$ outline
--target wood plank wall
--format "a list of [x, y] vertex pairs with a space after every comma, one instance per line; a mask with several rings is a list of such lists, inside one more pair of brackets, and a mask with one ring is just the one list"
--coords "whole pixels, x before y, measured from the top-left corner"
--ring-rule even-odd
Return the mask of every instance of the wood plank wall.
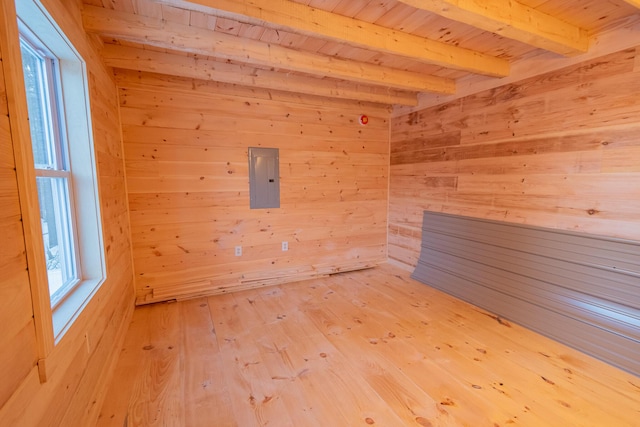
[[[309, 97], [157, 75], [117, 71], [120, 98], [132, 232], [137, 298], [138, 303], [207, 294], [302, 279], [328, 273], [370, 266], [386, 260], [387, 201], [389, 160], [387, 107]], [[251, 146], [280, 148], [281, 208], [249, 210], [248, 150]], [[359, 114], [368, 114], [368, 126], [359, 125]], [[234, 256], [234, 246], [243, 246], [242, 257]], [[289, 242], [288, 252], [281, 251], [281, 241]]]
[[640, 79], [640, 56], [637, 49], [629, 49], [554, 72], [466, 97], [441, 105], [393, 118], [391, 125], [391, 158], [389, 216], [389, 259], [408, 268], [415, 267], [420, 251], [422, 212], [426, 210], [499, 220], [636, 240], [640, 240]]
[[0, 426], [94, 426], [108, 381], [113, 369], [134, 305], [132, 258], [124, 176], [124, 168], [116, 88], [112, 75], [102, 64], [95, 48], [82, 29], [80, 10], [81, 5], [79, 1], [45, 0], [44, 4], [87, 62], [97, 163], [107, 269], [107, 279], [93, 299], [46, 360], [50, 374], [47, 382], [40, 384], [37, 365], [38, 359], [29, 281], [13, 152], [14, 144], [10, 132], [4, 74], [14, 63], [4, 60], [0, 69], [0, 204], [0, 220], [3, 236], [0, 255], [0, 362]]

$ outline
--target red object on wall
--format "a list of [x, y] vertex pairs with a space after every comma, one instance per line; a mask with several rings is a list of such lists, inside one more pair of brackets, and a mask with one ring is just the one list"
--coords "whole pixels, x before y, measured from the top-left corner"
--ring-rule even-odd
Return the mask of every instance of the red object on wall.
[[359, 123], [362, 125], [367, 125], [369, 121], [369, 120], [368, 116], [364, 115], [361, 115], [359, 118]]

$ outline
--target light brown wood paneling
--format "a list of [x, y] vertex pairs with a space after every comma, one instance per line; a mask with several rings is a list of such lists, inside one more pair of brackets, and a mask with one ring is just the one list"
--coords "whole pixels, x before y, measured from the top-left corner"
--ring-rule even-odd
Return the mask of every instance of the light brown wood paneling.
[[[386, 259], [386, 204], [388, 181], [388, 110], [380, 106], [337, 101], [243, 88], [214, 83], [118, 71], [135, 265], [138, 303], [211, 293], [294, 280], [373, 265]], [[280, 148], [281, 208], [249, 210], [248, 151], [249, 146]], [[367, 126], [358, 124], [359, 114], [367, 114], [370, 120]], [[234, 246], [243, 246], [242, 257], [234, 256]], [[281, 251], [281, 241], [289, 242], [289, 251]]]
[[637, 65], [638, 49], [629, 49], [554, 72], [466, 97], [453, 102], [394, 118], [391, 125], [391, 155], [389, 253], [390, 258], [409, 267], [415, 266], [420, 247], [422, 211], [428, 210], [577, 231], [636, 240], [640, 240], [640, 176], [637, 165], [640, 161], [640, 106], [637, 95], [640, 91], [640, 74]]
[[[46, 382], [40, 383], [30, 284], [27, 269], [20, 203], [25, 194], [18, 195], [14, 156], [20, 142], [8, 132], [11, 121], [21, 119], [8, 114], [3, 75], [18, 62], [3, 60], [0, 69], [0, 220], [4, 240], [0, 252], [0, 376], [0, 426], [89, 426], [94, 424], [117, 357], [119, 343], [123, 340], [134, 306], [133, 271], [124, 175], [124, 167], [116, 87], [112, 75], [102, 64], [92, 43], [82, 29], [79, 1], [46, 0], [42, 2], [85, 60], [87, 64], [92, 119], [107, 269], [107, 279], [60, 341], [41, 363], [48, 374]], [[5, 32], [3, 43], [18, 45], [17, 33]], [[15, 22], [16, 16], [4, 16], [0, 18]], [[14, 104], [27, 101], [14, 99]], [[10, 4], [12, 0], [3, 0], [3, 4]]]
[[640, 393], [638, 378], [409, 278], [407, 273], [386, 264], [373, 269], [269, 288], [137, 308], [98, 426], [144, 426], [157, 425], [202, 426], [474, 426], [636, 426]]

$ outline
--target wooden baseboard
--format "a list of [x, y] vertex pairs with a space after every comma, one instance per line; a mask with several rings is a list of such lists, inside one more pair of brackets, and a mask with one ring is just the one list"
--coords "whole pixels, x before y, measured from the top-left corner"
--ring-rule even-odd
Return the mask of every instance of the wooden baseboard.
[[325, 277], [344, 272], [373, 268], [383, 262], [383, 260], [373, 260], [375, 261], [325, 265], [315, 265], [268, 272], [255, 272], [244, 274], [240, 277], [230, 278], [211, 278], [188, 283], [181, 283], [165, 287], [158, 287], [153, 289], [152, 293], [137, 298], [136, 305], [142, 305], [173, 300], [183, 300], [206, 296], [211, 296], [288, 283]]

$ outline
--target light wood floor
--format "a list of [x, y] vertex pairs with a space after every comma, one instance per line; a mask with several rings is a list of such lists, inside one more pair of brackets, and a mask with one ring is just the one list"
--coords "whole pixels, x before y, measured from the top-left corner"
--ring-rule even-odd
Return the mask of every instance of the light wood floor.
[[327, 278], [213, 297], [137, 308], [117, 368], [116, 376], [104, 404], [99, 425], [130, 426], [414, 426], [640, 426], [640, 378], [621, 371], [408, 278], [408, 273], [388, 265]]

